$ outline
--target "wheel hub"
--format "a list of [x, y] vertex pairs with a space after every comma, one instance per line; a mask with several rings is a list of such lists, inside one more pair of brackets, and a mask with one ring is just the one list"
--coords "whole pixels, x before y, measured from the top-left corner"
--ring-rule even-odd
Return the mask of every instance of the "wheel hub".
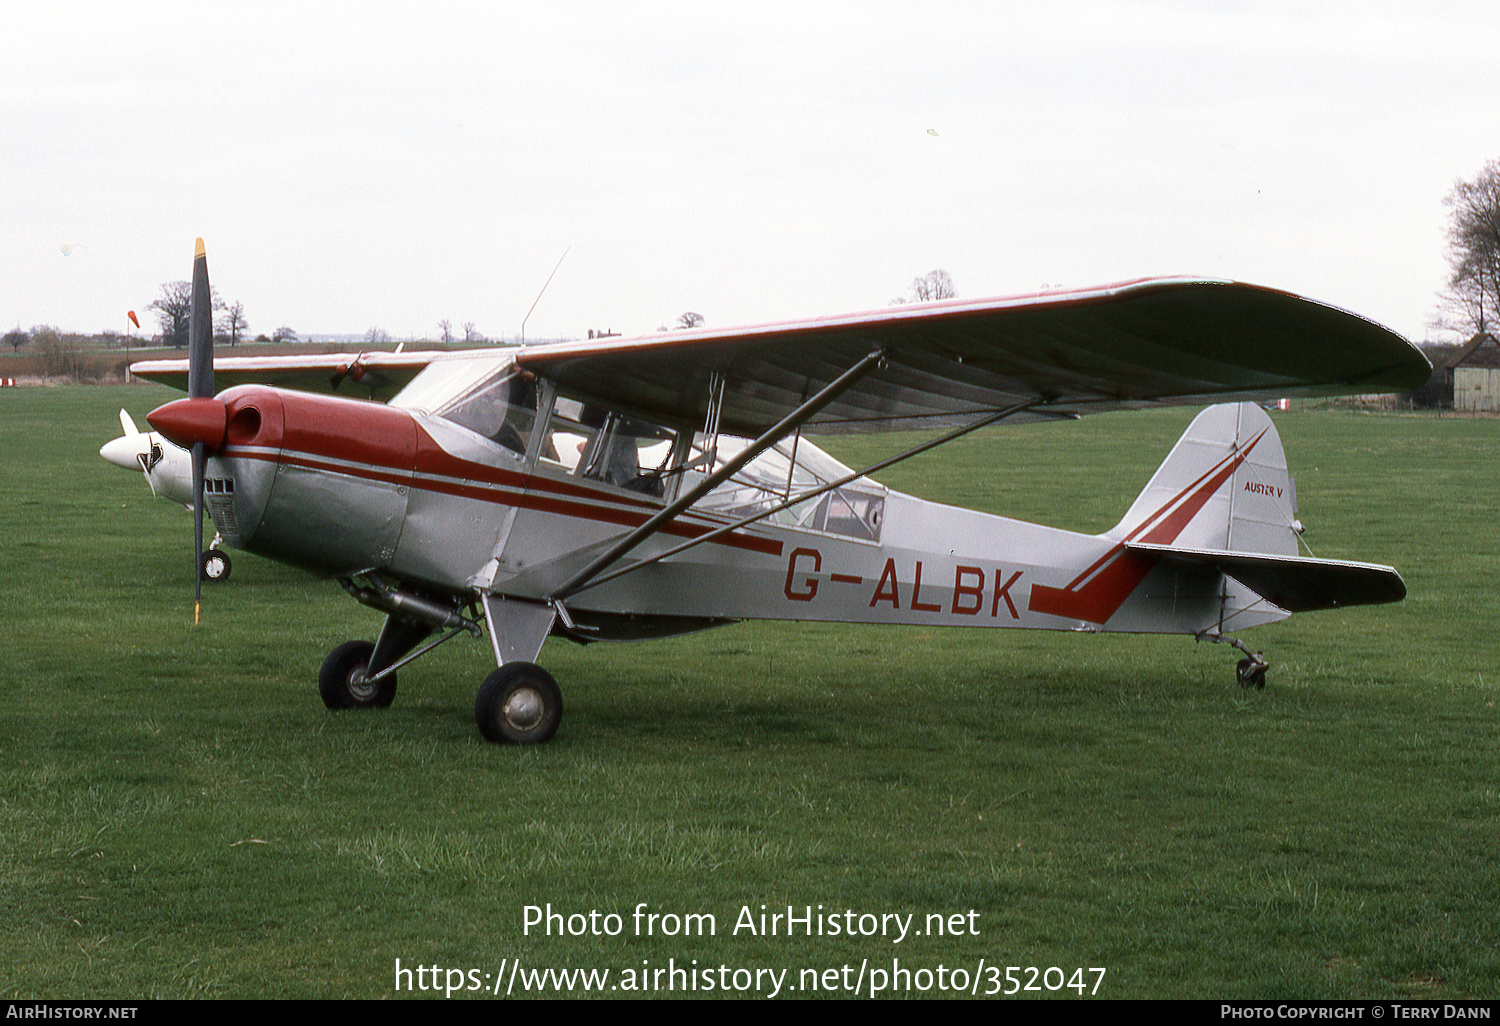
[[535, 689], [528, 687], [521, 687], [511, 694], [504, 703], [502, 713], [507, 723], [513, 728], [519, 730], [528, 730], [534, 728], [543, 718], [545, 707], [541, 694]]
[[363, 703], [371, 700], [377, 692], [377, 685], [370, 681], [366, 668], [358, 668], [351, 671], [348, 678], [348, 692], [357, 701]]

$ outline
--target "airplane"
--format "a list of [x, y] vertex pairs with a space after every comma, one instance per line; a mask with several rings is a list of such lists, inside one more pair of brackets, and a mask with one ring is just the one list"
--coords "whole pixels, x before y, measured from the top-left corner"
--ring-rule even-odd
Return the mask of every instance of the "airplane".
[[[100, 456], [122, 469], [141, 470], [153, 496], [183, 504], [189, 511], [193, 511], [191, 455], [188, 451], [166, 439], [156, 432], [141, 432], [123, 407], [119, 415], [123, 435], [105, 443], [99, 450]], [[223, 538], [217, 534], [200, 558], [200, 574], [203, 580], [215, 582], [226, 580], [232, 571], [232, 559], [222, 548]]]
[[[457, 635], [488, 636], [496, 666], [476, 692], [475, 721], [486, 740], [526, 744], [550, 740], [564, 714], [560, 686], [536, 661], [549, 636], [583, 643], [664, 637], [754, 619], [1178, 634], [1236, 647], [1239, 684], [1263, 688], [1268, 662], [1237, 633], [1307, 611], [1402, 600], [1406, 584], [1391, 566], [1299, 556], [1296, 492], [1276, 429], [1258, 403], [1283, 397], [1395, 391], [1425, 382], [1430, 365], [1406, 339], [1362, 317], [1282, 291], [1213, 279], [1162, 278], [996, 299], [944, 301], [728, 330], [696, 329], [504, 349], [359, 357], [361, 385], [387, 402], [331, 394], [357, 376], [345, 357], [213, 362], [203, 240], [196, 249], [190, 358], [133, 365], [136, 375], [186, 385], [188, 394], [147, 415], [156, 432], [192, 452], [200, 552], [203, 506], [227, 544], [335, 578], [355, 600], [386, 614], [379, 636], [334, 647], [317, 674], [320, 697], [330, 709], [389, 707], [399, 670]], [[987, 426], [1173, 404], [1205, 405], [1115, 527], [1089, 536], [927, 501], [879, 485], [870, 474]], [[809, 435], [940, 427], [946, 432], [857, 471], [816, 448]]]

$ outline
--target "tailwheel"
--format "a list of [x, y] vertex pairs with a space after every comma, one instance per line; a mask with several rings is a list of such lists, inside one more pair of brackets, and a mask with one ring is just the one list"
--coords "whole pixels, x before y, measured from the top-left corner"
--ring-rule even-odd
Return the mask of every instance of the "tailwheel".
[[1254, 687], [1258, 689], [1265, 689], [1265, 677], [1269, 665], [1260, 652], [1258, 652], [1241, 659], [1238, 663], [1236, 672], [1238, 681], [1243, 688]]
[[1236, 676], [1241, 688], [1265, 689], [1265, 676], [1270, 664], [1264, 657], [1262, 652], [1253, 652], [1239, 639], [1216, 632], [1206, 630], [1196, 635], [1197, 640], [1218, 643], [1227, 643], [1242, 652], [1245, 656], [1237, 663]]
[[366, 641], [350, 641], [334, 649], [325, 660], [319, 672], [318, 685], [323, 702], [329, 709], [376, 708], [387, 708], [394, 699], [397, 681], [393, 672], [373, 681], [369, 679], [369, 666], [376, 646]]
[[489, 741], [498, 743], [537, 744], [549, 740], [556, 731], [562, 717], [562, 699], [560, 689], [552, 676], [540, 667], [528, 662], [518, 661], [503, 665], [488, 676], [476, 695], [475, 714], [480, 733]]

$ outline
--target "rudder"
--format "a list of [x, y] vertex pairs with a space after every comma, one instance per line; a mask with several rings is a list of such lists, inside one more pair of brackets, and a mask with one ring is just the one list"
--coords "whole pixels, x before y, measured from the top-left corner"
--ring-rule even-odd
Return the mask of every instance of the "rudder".
[[1119, 523], [1106, 535], [1124, 542], [1208, 550], [1289, 555], [1297, 553], [1296, 495], [1279, 436], [1268, 414], [1252, 402], [1211, 406], [1196, 416]]

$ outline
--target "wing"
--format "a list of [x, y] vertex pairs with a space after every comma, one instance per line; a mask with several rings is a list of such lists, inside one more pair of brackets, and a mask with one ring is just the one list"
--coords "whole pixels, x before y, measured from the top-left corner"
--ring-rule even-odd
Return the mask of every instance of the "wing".
[[[315, 392], [338, 392], [387, 401], [431, 362], [471, 355], [460, 351], [420, 351], [398, 353], [378, 352], [277, 356], [230, 357], [214, 359], [215, 387], [221, 390], [239, 384], [255, 383]], [[187, 360], [155, 360], [134, 363], [129, 367], [132, 374], [186, 391], [187, 387]]]
[[958, 425], [1019, 402], [1036, 401], [1033, 418], [1174, 403], [1189, 404], [1402, 390], [1426, 382], [1430, 369], [1425, 357], [1402, 337], [1364, 318], [1287, 293], [1230, 282], [1152, 278], [1094, 289], [998, 299], [899, 306], [875, 312], [720, 331], [692, 330], [641, 338], [531, 346], [517, 354], [517, 363], [577, 393], [659, 420], [694, 421], [704, 417], [711, 376], [720, 372], [728, 378], [720, 424], [736, 434], [756, 435], [874, 349], [884, 350], [885, 362], [815, 416], [807, 430], [825, 433]]

